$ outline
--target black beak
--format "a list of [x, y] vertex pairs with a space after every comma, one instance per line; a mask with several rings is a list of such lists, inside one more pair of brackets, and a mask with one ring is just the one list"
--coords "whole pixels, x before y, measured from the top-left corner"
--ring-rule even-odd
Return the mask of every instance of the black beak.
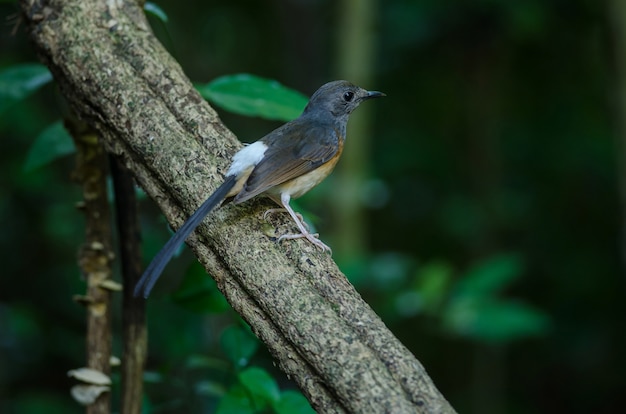
[[364, 99], [370, 99], [375, 98], [382, 97], [386, 96], [386, 94], [378, 91], [368, 91], [366, 97], [365, 95]]

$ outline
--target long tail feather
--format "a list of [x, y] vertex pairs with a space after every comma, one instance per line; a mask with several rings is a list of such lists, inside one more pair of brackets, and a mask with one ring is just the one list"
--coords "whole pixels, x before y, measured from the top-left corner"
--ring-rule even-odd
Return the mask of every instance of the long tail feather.
[[187, 220], [176, 232], [169, 240], [154, 258], [146, 269], [137, 284], [134, 291], [134, 296], [147, 298], [162, 272], [178, 248], [188, 237], [211, 211], [223, 200], [236, 183], [236, 177], [233, 175], [227, 177], [221, 185]]

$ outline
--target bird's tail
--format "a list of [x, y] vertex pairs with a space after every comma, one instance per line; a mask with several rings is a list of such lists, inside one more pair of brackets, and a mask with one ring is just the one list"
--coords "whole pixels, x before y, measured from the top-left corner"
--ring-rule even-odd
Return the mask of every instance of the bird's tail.
[[163, 270], [179, 247], [203, 220], [227, 195], [234, 186], [236, 182], [236, 175], [230, 175], [225, 180], [211, 196], [193, 213], [169, 240], [154, 258], [145, 271], [135, 287], [134, 296], [147, 298]]

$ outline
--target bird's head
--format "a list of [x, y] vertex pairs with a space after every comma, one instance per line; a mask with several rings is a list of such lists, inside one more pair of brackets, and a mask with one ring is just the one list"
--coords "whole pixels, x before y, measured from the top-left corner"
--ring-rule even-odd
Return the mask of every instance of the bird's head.
[[385, 96], [384, 93], [376, 91], [368, 91], [344, 80], [339, 80], [327, 83], [321, 86], [312, 96], [304, 111], [305, 114], [318, 114], [323, 116], [329, 113], [338, 118], [347, 118], [363, 101], [374, 98]]

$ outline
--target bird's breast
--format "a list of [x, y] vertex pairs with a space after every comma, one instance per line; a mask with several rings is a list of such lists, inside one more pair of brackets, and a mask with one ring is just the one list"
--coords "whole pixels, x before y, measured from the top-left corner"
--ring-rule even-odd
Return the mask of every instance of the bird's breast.
[[328, 161], [317, 168], [307, 173], [279, 185], [270, 191], [277, 194], [287, 193], [292, 198], [297, 198], [303, 195], [316, 186], [328, 176], [332, 172], [340, 157], [343, 149], [343, 141], [341, 140], [336, 154]]

